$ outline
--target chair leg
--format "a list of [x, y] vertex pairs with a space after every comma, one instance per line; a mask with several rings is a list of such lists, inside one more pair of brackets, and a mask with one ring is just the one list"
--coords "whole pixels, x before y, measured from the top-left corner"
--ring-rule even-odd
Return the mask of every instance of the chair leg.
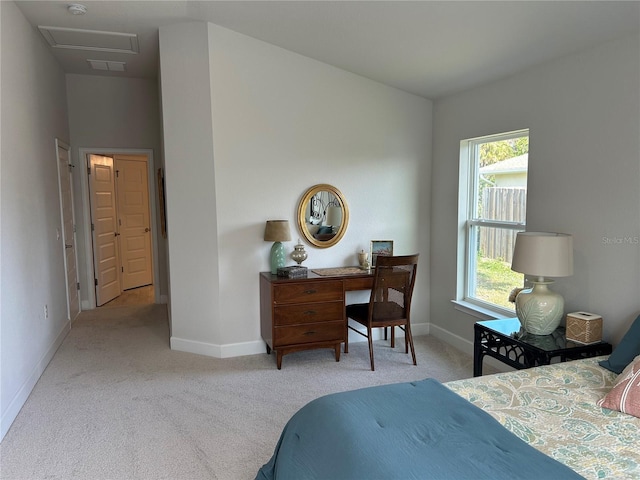
[[407, 323], [405, 327], [405, 341], [408, 341], [411, 351], [414, 366], [415, 365], [417, 365], [415, 352], [412, 335], [409, 322]]
[[408, 344], [408, 334], [406, 332], [406, 327], [402, 330], [404, 330], [405, 346], [405, 353], [406, 355], [409, 351]]
[[345, 323], [345, 327], [344, 346], [344, 353], [347, 354], [348, 352], [348, 343], [349, 329], [348, 324], [349, 320], [350, 319], [346, 318]]
[[373, 346], [372, 335], [372, 331], [370, 326], [367, 327], [368, 335], [368, 341], [370, 358], [371, 370], [374, 371], [374, 361]]
[[[392, 326], [390, 328], [391, 344], [392, 345], [390, 345], [392, 349], [395, 348], [395, 328], [396, 327]], [[385, 329], [386, 331], [386, 326]]]

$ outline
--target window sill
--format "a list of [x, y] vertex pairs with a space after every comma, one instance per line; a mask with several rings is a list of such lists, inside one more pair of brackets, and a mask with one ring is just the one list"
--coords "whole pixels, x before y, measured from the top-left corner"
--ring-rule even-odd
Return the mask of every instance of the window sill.
[[510, 318], [515, 317], [515, 312], [504, 309], [490, 309], [462, 300], [451, 300], [454, 307], [457, 310], [482, 320], [489, 320], [503, 318]]

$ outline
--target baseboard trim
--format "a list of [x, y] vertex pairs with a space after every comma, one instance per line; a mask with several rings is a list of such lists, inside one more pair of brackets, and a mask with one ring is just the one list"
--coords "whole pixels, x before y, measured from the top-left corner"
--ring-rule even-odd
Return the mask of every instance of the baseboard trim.
[[[179, 337], [171, 337], [170, 344], [172, 350], [180, 351], [218, 358], [225, 358], [266, 353], [266, 346], [262, 340], [232, 344], [219, 345], [178, 338]], [[436, 325], [425, 323], [412, 324], [412, 333], [414, 337], [425, 335], [431, 335], [440, 340], [469, 355], [473, 356], [473, 342], [457, 335]], [[483, 362], [501, 372], [513, 371], [510, 367], [489, 356], [485, 356]], [[349, 330], [349, 343], [363, 342], [367, 341], [365, 337]], [[382, 329], [376, 329], [373, 333], [374, 341], [382, 338]], [[363, 326], [361, 331], [366, 332]]]
[[470, 355], [473, 355], [473, 342], [452, 333], [436, 325], [430, 324], [430, 334], [434, 337]]
[[412, 323], [411, 329], [413, 337], [414, 336], [429, 335], [431, 330], [431, 325], [428, 323], [420, 323], [414, 324]]
[[[431, 335], [440, 340], [472, 356], [474, 348], [473, 342], [456, 335], [436, 325], [430, 325]], [[483, 362], [491, 366], [500, 372], [506, 372], [514, 370], [514, 369], [503, 363], [489, 356], [485, 356]]]
[[265, 353], [266, 347], [264, 341], [257, 341], [220, 345], [184, 339], [172, 336], [170, 340], [171, 349], [184, 352], [208, 356], [216, 358], [226, 358]]
[[[222, 345], [190, 340], [172, 336], [170, 340], [170, 346], [172, 350], [208, 356], [216, 358], [228, 358], [240, 356], [260, 354], [266, 353], [266, 345], [262, 340]], [[429, 323], [412, 324], [412, 334], [416, 336], [429, 334]], [[351, 331], [349, 337], [349, 343], [366, 341], [366, 338]], [[374, 331], [374, 340], [382, 338], [382, 333], [381, 329], [375, 329], [379, 331]]]
[[191, 353], [219, 358], [221, 358], [220, 346], [202, 342], [184, 339], [173, 336], [170, 339], [170, 349], [184, 352]]
[[0, 418], [0, 442], [4, 438], [36, 384], [58, 349], [70, 331], [71, 327], [71, 321], [66, 321], [60, 332], [44, 354], [34, 367], [31, 373], [27, 378], [9, 404], [7, 408]]

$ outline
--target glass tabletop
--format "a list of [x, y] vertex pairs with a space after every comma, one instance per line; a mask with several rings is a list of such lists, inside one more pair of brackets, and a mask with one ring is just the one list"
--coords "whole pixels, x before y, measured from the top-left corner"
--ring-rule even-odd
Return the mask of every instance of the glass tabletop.
[[536, 335], [526, 332], [521, 326], [520, 321], [516, 318], [507, 318], [503, 319], [491, 320], [476, 322], [488, 329], [503, 335], [514, 339], [521, 343], [529, 345], [545, 351], [553, 351], [582, 346], [566, 339], [564, 327], [558, 327], [555, 331], [548, 335]]

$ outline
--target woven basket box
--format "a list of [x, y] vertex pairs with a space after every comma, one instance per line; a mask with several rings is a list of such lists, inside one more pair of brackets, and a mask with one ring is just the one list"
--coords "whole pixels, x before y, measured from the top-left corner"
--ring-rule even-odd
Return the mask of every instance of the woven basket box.
[[598, 343], [602, 340], [603, 320], [601, 316], [592, 313], [584, 312], [575, 312], [567, 314], [566, 321], [566, 339], [577, 343], [586, 344]]

